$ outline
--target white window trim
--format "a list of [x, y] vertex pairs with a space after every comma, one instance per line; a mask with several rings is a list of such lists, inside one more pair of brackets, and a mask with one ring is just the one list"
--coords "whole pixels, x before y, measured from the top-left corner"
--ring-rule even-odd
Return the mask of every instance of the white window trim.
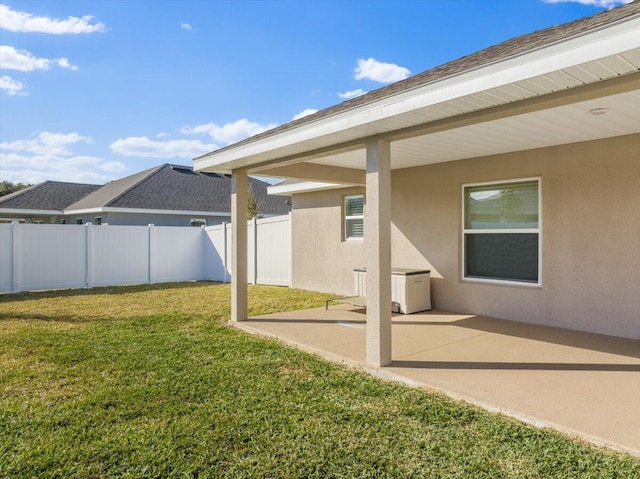
[[[363, 230], [363, 236], [359, 237], [348, 237], [347, 234], [348, 229], [347, 226], [347, 220], [362, 219], [364, 228], [364, 206], [365, 196], [364, 194], [350, 194], [343, 197], [342, 211], [343, 219], [343, 237], [344, 241], [364, 241], [364, 229]], [[346, 213], [346, 203], [348, 198], [358, 197], [362, 195], [363, 201], [363, 215], [352, 215], [348, 216], [344, 213]]]
[[[543, 241], [542, 228], [543, 221], [542, 214], [542, 177], [526, 177], [524, 178], [507, 179], [487, 182], [469, 183], [462, 184], [461, 193], [462, 202], [461, 203], [462, 212], [461, 223], [461, 256], [460, 275], [462, 282], [514, 286], [538, 289], [542, 287], [542, 245]], [[538, 282], [531, 282], [472, 277], [467, 277], [465, 273], [466, 257], [466, 249], [465, 234], [470, 233], [490, 234], [509, 233], [538, 233]], [[466, 200], [465, 189], [469, 187], [497, 185], [515, 183], [531, 182], [535, 180], [538, 184], [538, 228], [506, 229], [469, 229], [465, 228], [465, 216]]]

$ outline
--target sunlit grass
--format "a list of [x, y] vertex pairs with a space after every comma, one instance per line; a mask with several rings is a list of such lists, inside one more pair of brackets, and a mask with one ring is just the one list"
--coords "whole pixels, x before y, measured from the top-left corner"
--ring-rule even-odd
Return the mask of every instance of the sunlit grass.
[[[538, 430], [425, 391], [384, 382], [268, 340], [252, 337], [229, 327], [229, 286], [212, 283], [181, 284], [50, 292], [0, 296], [0, 478], [45, 477], [460, 477], [640, 477], [640, 464], [632, 457], [600, 450], [549, 431]], [[250, 313], [255, 314], [321, 306], [327, 295], [282, 288], [250, 286]]]

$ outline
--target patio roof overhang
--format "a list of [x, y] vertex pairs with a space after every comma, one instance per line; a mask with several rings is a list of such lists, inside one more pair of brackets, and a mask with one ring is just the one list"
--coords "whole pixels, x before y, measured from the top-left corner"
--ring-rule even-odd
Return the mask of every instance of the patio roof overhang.
[[337, 106], [194, 159], [194, 170], [232, 174], [232, 296], [231, 319], [235, 322], [247, 320], [247, 173], [319, 182], [366, 186], [365, 254], [367, 273], [367, 317], [366, 338], [367, 364], [378, 367], [391, 363], [391, 207], [391, 170], [636, 133], [640, 132], [640, 5], [635, 3], [618, 11], [632, 12], [623, 19], [590, 27], [586, 31], [515, 54], [501, 56], [499, 60], [487, 62], [399, 90], [387, 87], [363, 97]]
[[194, 160], [195, 170], [228, 173], [234, 170], [242, 170], [266, 176], [358, 184], [364, 184], [365, 146], [367, 139], [376, 138], [391, 142], [391, 168], [395, 169], [631, 134], [640, 133], [640, 16], [635, 15], [617, 23], [436, 81], [340, 112], [309, 121], [210, 153]]

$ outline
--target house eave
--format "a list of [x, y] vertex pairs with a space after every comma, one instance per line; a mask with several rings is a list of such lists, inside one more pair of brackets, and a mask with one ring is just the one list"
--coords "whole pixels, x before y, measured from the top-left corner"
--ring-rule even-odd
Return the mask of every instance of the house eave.
[[20, 215], [39, 216], [57, 216], [64, 215], [64, 212], [60, 210], [48, 210], [36, 209], [0, 208], [0, 214]]
[[89, 208], [73, 210], [65, 210], [63, 215], [77, 215], [103, 213], [116, 213], [139, 214], [171, 215], [192, 216], [217, 216], [230, 217], [230, 213], [228, 212], [203, 211], [199, 210], [171, 210], [155, 209], [133, 208], [111, 207], [98, 207], [96, 208]]

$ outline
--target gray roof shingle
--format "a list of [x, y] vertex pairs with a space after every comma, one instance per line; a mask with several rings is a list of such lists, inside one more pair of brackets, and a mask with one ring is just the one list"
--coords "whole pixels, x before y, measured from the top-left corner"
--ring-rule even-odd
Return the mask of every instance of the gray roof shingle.
[[[107, 207], [139, 209], [149, 209], [218, 212], [230, 212], [231, 179], [228, 175], [194, 172], [192, 167], [165, 164], [107, 184], [67, 208], [73, 210]], [[261, 205], [261, 214], [287, 214], [291, 208], [282, 197], [267, 196], [267, 183], [249, 177], [249, 183], [257, 200]]]
[[34, 210], [54, 210], [61, 211], [85, 196], [99, 189], [101, 185], [71, 183], [47, 181], [28, 188], [0, 197], [0, 208], [4, 208]]
[[415, 88], [487, 65], [576, 36], [625, 19], [640, 14], [640, 0], [636, 0], [631, 3], [571, 22], [554, 26], [528, 34], [522, 35], [407, 78], [322, 110], [315, 113], [279, 126], [196, 158], [201, 158], [281, 133], [320, 119], [359, 107]]

